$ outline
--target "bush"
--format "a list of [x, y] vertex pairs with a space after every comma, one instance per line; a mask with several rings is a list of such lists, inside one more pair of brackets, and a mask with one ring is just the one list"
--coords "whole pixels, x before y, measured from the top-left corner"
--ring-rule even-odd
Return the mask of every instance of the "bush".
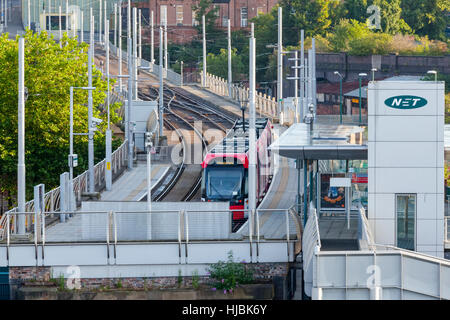
[[228, 254], [228, 262], [219, 261], [218, 263], [211, 265], [209, 269], [210, 277], [215, 280], [213, 283], [214, 288], [220, 290], [224, 290], [224, 294], [228, 291], [230, 292], [240, 284], [248, 284], [253, 283], [253, 272], [247, 268], [245, 261], [239, 262], [233, 262], [233, 254], [231, 250]]
[[387, 54], [392, 52], [392, 36], [388, 34], [380, 33], [372, 33], [368, 35], [361, 38], [351, 40], [349, 43], [350, 48], [349, 53], [351, 55], [363, 56], [372, 55], [380, 55]]

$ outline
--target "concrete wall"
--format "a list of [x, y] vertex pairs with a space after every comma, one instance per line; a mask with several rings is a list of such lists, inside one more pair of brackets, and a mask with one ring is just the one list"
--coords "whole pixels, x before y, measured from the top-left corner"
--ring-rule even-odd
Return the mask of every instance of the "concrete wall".
[[[444, 83], [404, 81], [400, 82], [389, 81], [379, 82], [374, 81], [369, 84], [368, 97], [369, 109], [368, 132], [368, 217], [377, 243], [397, 246], [397, 231], [396, 194], [416, 194], [416, 199], [415, 251], [425, 253], [443, 258], [444, 225]], [[403, 109], [388, 107], [385, 101], [389, 98], [402, 95], [415, 96], [427, 99], [427, 104], [419, 108]]]

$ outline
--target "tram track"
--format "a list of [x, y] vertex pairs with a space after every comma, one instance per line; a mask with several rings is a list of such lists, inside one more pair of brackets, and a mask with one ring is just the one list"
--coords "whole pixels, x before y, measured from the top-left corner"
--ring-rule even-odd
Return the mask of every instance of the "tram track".
[[[207, 152], [210, 141], [204, 137], [205, 131], [209, 129], [215, 129], [220, 131], [225, 134], [235, 121], [230, 115], [213, 110], [205, 104], [202, 105], [191, 98], [170, 88], [164, 88], [164, 126], [168, 129], [176, 132], [182, 145], [183, 158], [182, 162], [178, 165], [169, 181], [167, 181], [161, 191], [152, 196], [152, 201], [189, 201], [199, 196], [202, 177], [202, 169], [200, 163], [190, 163], [188, 156], [192, 150], [199, 149], [198, 143], [201, 143], [201, 160]], [[154, 100], [158, 98], [159, 93], [156, 88], [148, 86], [148, 93], [140, 92], [141, 98]], [[196, 128], [195, 121], [201, 121], [202, 125], [201, 129]], [[192, 131], [192, 135], [187, 133]], [[195, 142], [196, 139], [201, 142]], [[194, 154], [194, 158], [198, 155]]]

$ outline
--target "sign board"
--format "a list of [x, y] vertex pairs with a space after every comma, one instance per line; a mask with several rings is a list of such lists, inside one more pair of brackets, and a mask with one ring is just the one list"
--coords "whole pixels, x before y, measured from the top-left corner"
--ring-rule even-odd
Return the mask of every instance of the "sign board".
[[352, 103], [359, 103], [359, 99], [352, 99]]
[[330, 178], [330, 187], [351, 187], [351, 178]]
[[111, 162], [106, 162], [106, 166], [107, 170], [111, 170]]
[[397, 96], [391, 97], [385, 100], [384, 102], [386, 106], [397, 109], [414, 109], [418, 108], [423, 107], [429, 102], [424, 98], [416, 96], [406, 95], [400, 95], [402, 96]]

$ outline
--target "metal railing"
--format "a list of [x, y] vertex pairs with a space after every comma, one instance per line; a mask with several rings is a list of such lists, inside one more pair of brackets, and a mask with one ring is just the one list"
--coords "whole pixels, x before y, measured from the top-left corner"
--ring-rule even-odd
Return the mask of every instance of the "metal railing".
[[[218, 95], [231, 98], [234, 102], [239, 103], [239, 101], [249, 101], [249, 89], [234, 84], [233, 83], [229, 89], [228, 83], [225, 79], [206, 73], [206, 79], [205, 84], [207, 89]], [[260, 93], [256, 93], [255, 98], [255, 107], [260, 116], [264, 115], [272, 119], [278, 117], [277, 106], [276, 99], [265, 94]], [[201, 73], [201, 79], [203, 79], [203, 75]]]
[[314, 268], [313, 264], [315, 251], [320, 251], [321, 244], [318, 219], [316, 209], [311, 202], [310, 204], [309, 215], [304, 230], [302, 237], [303, 266], [304, 274], [305, 289], [305, 293], [311, 296], [311, 292], [313, 283], [313, 276]]

